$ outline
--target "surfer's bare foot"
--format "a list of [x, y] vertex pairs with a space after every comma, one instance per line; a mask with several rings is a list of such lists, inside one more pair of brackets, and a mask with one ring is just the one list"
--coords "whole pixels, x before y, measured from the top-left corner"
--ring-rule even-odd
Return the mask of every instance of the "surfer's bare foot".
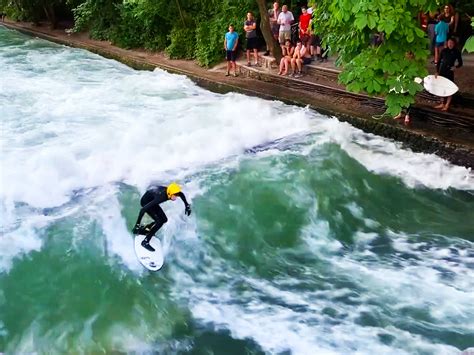
[[441, 109], [441, 111], [445, 111], [445, 112], [449, 110], [449, 106], [448, 105], [444, 105]]
[[141, 246], [148, 250], [152, 252], [156, 251], [155, 250], [146, 240], [143, 240], [141, 244]]
[[444, 108], [444, 104], [440, 104], [433, 107], [436, 109], [440, 109]]

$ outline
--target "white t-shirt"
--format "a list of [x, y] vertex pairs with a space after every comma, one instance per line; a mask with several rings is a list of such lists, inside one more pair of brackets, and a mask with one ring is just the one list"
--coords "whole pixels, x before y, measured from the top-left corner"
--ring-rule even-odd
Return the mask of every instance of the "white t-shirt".
[[277, 21], [280, 25], [280, 32], [285, 31], [290, 31], [291, 29], [291, 22], [295, 20], [294, 19], [293, 14], [289, 11], [285, 12], [287, 13], [281, 12], [278, 17], [278, 21]]

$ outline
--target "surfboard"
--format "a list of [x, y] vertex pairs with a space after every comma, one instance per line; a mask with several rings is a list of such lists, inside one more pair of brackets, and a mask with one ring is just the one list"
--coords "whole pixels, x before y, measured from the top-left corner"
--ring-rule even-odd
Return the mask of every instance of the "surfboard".
[[134, 239], [134, 245], [135, 253], [138, 259], [142, 265], [146, 268], [151, 271], [158, 271], [163, 265], [164, 261], [164, 257], [161, 242], [158, 238], [152, 237], [150, 241], [150, 245], [155, 249], [154, 253], [148, 250], [141, 246], [141, 242], [145, 239], [145, 235], [136, 235]]
[[434, 75], [427, 75], [423, 80], [423, 84], [425, 89], [430, 93], [436, 96], [443, 97], [447, 97], [452, 95], [456, 93], [459, 89], [457, 85], [450, 80], [442, 76], [438, 75], [436, 79]]

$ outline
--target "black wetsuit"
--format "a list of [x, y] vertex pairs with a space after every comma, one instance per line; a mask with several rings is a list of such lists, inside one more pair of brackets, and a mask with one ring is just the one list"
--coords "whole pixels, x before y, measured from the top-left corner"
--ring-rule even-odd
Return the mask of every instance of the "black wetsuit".
[[[146, 242], [148, 243], [153, 236], [168, 220], [166, 215], [160, 206], [160, 204], [169, 200], [167, 193], [167, 186], [154, 186], [147, 190], [140, 200], [140, 203], [142, 207], [139, 213], [137, 220], [136, 225], [140, 225], [142, 218], [146, 212], [154, 221], [154, 222], [146, 226]], [[186, 200], [185, 196], [181, 191], [175, 195], [180, 197], [184, 203], [186, 208], [186, 214], [190, 213], [190, 206]]]
[[[442, 76], [454, 82], [454, 73], [452, 69], [455, 66], [457, 69], [463, 65], [463, 62], [460, 50], [456, 48], [444, 48], [441, 52], [439, 60], [437, 66], [437, 72]], [[457, 66], [454, 65], [457, 60]]]

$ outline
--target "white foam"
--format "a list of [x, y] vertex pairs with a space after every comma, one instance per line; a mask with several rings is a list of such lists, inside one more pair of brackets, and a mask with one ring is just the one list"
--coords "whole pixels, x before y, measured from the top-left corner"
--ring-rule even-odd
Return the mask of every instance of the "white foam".
[[[112, 259], [117, 258], [132, 271], [139, 272], [140, 267], [131, 247], [131, 237], [123, 218], [114, 183], [125, 182], [136, 187], [142, 192], [152, 180], [167, 181], [209, 169], [209, 165], [240, 156], [246, 149], [297, 133], [313, 134], [299, 154], [309, 154], [317, 145], [334, 142], [373, 173], [395, 176], [411, 187], [473, 189], [472, 174], [465, 168], [453, 166], [433, 155], [415, 153], [400, 148], [400, 144], [360, 131], [347, 124], [324, 118], [307, 110], [236, 94], [218, 95], [198, 88], [189, 79], [160, 71], [138, 72], [119, 64], [79, 50], [55, 46], [53, 51], [31, 51], [15, 61], [7, 61], [0, 55], [3, 81], [9, 83], [0, 94], [0, 107], [4, 108], [3, 133], [0, 137], [2, 170], [0, 192], [3, 236], [0, 240], [0, 271], [10, 270], [14, 258], [42, 247], [41, 234], [50, 223], [67, 216], [70, 203], [94, 220], [99, 220]], [[195, 317], [220, 329], [229, 329], [235, 338], [253, 338], [268, 352], [290, 351], [295, 354], [320, 353], [409, 353], [423, 351], [448, 354], [454, 349], [397, 329], [364, 327], [355, 323], [356, 318], [369, 309], [370, 304], [355, 306], [335, 302], [332, 298], [345, 295], [348, 289], [321, 291], [287, 291], [284, 280], [265, 281], [249, 277], [240, 280], [242, 270], [227, 265], [226, 260], [213, 260], [197, 234], [194, 216], [184, 220], [182, 203], [166, 205], [171, 219], [162, 230], [166, 236], [163, 242], [168, 257], [177, 259], [169, 267], [174, 281], [175, 297], [187, 301]], [[421, 261], [414, 265], [401, 262], [400, 270], [384, 261], [372, 265], [366, 258], [370, 244], [378, 235], [360, 230], [354, 237], [359, 248], [353, 253], [342, 257], [344, 246], [331, 235], [330, 224], [319, 216], [315, 202], [300, 236], [309, 255], [330, 265], [336, 274], [346, 275], [359, 284], [370, 288], [370, 295], [361, 296], [361, 303], [371, 297], [385, 300], [395, 311], [405, 306], [427, 308], [433, 318], [463, 332], [471, 326], [474, 315], [470, 312], [472, 281], [462, 276], [473, 272], [465, 266], [472, 262], [472, 257], [460, 250], [460, 263], [447, 261], [448, 250], [432, 248], [426, 254], [405, 235], [395, 233], [393, 246], [396, 250], [415, 254]], [[143, 340], [126, 325], [116, 324], [111, 330], [112, 343], [120, 350], [148, 350]], [[35, 351], [33, 340], [38, 333], [34, 322], [19, 341], [18, 351]], [[363, 221], [368, 227], [380, 225], [364, 216], [364, 210], [352, 202], [346, 206], [354, 217]], [[243, 296], [230, 287], [236, 279], [250, 287], [247, 303], [235, 303]], [[330, 306], [348, 317], [335, 325], [320, 310]], [[460, 276], [446, 282], [430, 263], [433, 259], [446, 269]], [[203, 191], [198, 181], [183, 184], [190, 199]], [[294, 189], [295, 205], [313, 198], [303, 189]], [[200, 255], [206, 264], [207, 274], [196, 276], [185, 271], [196, 269], [201, 261], [196, 255]], [[82, 204], [73, 200], [75, 192], [96, 188]], [[381, 331], [396, 337], [390, 346], [382, 344], [376, 336]], [[42, 208], [60, 206], [56, 216], [42, 216]], [[282, 300], [285, 304], [261, 302], [259, 296]], [[90, 336], [91, 320], [84, 328], [84, 339]], [[281, 153], [273, 149], [260, 153], [259, 157]], [[192, 249], [171, 247], [175, 243], [187, 243]], [[303, 275], [313, 275], [309, 264]], [[22, 214], [21, 208], [26, 202], [28, 210]], [[230, 281], [216, 286], [216, 280]], [[296, 311], [299, 306], [304, 307], [305, 313]], [[141, 323], [138, 333], [147, 327]], [[428, 298], [432, 304], [422, 304]]]
[[330, 142], [338, 144], [353, 158], [365, 166], [368, 170], [377, 174], [385, 174], [398, 177], [409, 187], [423, 186], [434, 189], [446, 189], [451, 187], [463, 190], [474, 190], [474, 175], [471, 169], [453, 165], [441, 158], [433, 154], [415, 153], [408, 149], [402, 149], [402, 143], [392, 141], [376, 135], [364, 132], [351, 126], [350, 124], [333, 119], [324, 121], [319, 129], [327, 133], [319, 140], [318, 144]]

